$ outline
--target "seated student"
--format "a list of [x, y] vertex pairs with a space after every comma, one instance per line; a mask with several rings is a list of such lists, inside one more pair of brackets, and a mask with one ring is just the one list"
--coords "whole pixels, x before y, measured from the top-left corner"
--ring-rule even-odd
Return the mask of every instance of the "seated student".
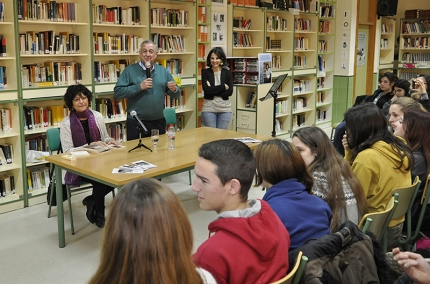
[[217, 284], [209, 271], [196, 267], [192, 260], [191, 254], [193, 247], [192, 229], [186, 212], [180, 200], [167, 186], [157, 180], [145, 178], [127, 183], [119, 192], [113, 202], [106, 224], [101, 251], [101, 261], [98, 269], [89, 284], [120, 283], [186, 283]]
[[411, 283], [418, 284], [430, 284], [430, 264], [424, 259], [422, 255], [416, 253], [408, 252], [401, 252], [398, 248], [394, 248], [393, 251], [394, 256], [393, 258], [406, 274], [398, 279], [394, 284], [407, 284]]
[[430, 112], [430, 101], [429, 97], [430, 91], [430, 76], [426, 75], [419, 75], [418, 77], [411, 80], [411, 97], [421, 103], [426, 110]]
[[404, 111], [410, 108], [419, 109], [423, 111], [427, 111], [425, 109], [420, 103], [409, 97], [401, 97], [394, 100], [393, 100], [389, 108], [389, 123], [391, 128], [394, 133], [395, 131], [398, 123], [403, 120]]
[[297, 148], [289, 142], [284, 140], [275, 139], [262, 142], [255, 151], [255, 155], [257, 164], [257, 173], [256, 178], [257, 184], [267, 188], [267, 191], [263, 198], [271, 207], [279, 217], [289, 232], [291, 242], [290, 249], [296, 248], [302, 245], [309, 240], [317, 238], [330, 233], [330, 228], [332, 216], [332, 211], [325, 201], [311, 193], [313, 182], [312, 176], [310, 175], [302, 158]]
[[[394, 95], [393, 91], [393, 87], [398, 78], [394, 73], [386, 72], [380, 76], [378, 89], [374, 92], [372, 96], [365, 95], [356, 97], [354, 105], [358, 105], [371, 102], [377, 106], [381, 109], [383, 108], [384, 104], [392, 99]], [[336, 128], [335, 134], [333, 139], [333, 143], [337, 151], [343, 156], [345, 155], [344, 148], [342, 142], [343, 136], [345, 133], [346, 128], [345, 121], [342, 121]]]
[[367, 211], [367, 205], [360, 182], [352, 171], [350, 166], [340, 155], [335, 149], [326, 133], [320, 128], [315, 126], [299, 128], [293, 135], [292, 142], [298, 149], [301, 155], [314, 179], [314, 184], [312, 190], [313, 194], [321, 198], [328, 203], [333, 213], [333, 221], [331, 225], [331, 233], [338, 230], [339, 225], [349, 220], [357, 224], [360, 222], [361, 218]]
[[196, 177], [190, 189], [197, 193], [200, 208], [207, 211], [214, 210], [218, 215], [215, 220], [209, 224], [210, 237], [199, 247], [194, 255], [196, 265], [205, 269], [212, 273], [218, 283], [240, 284], [245, 283], [269, 283], [280, 279], [286, 275], [288, 268], [288, 252], [290, 243], [289, 234], [277, 216], [265, 201], [254, 199], [248, 200], [248, 193], [251, 186], [256, 169], [255, 159], [249, 147], [243, 143], [232, 139], [212, 141], [201, 146], [195, 166]]
[[394, 83], [394, 90], [393, 92], [394, 94], [392, 98], [384, 104], [382, 110], [385, 115], [388, 115], [390, 106], [394, 100], [395, 100], [402, 97], [410, 97], [410, 82], [404, 79], [400, 79]]
[[[347, 135], [344, 135], [343, 144], [345, 148], [345, 158], [352, 166], [353, 171], [361, 183], [368, 206], [368, 212], [379, 212], [384, 211], [395, 187], [411, 186], [411, 174], [410, 170], [413, 163], [413, 158], [411, 149], [407, 146], [404, 140], [395, 136], [389, 131], [387, 119], [379, 108], [372, 103], [368, 103], [350, 108], [345, 114], [346, 130]], [[390, 249], [396, 246], [402, 231], [404, 216], [400, 218], [391, 221], [387, 230], [387, 248]]]

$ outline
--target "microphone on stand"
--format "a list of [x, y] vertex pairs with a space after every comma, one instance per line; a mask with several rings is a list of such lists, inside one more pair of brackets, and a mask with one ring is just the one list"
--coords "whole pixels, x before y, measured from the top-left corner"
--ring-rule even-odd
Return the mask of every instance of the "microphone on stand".
[[139, 118], [137, 115], [136, 111], [132, 110], [131, 112], [130, 110], [130, 114], [138, 124], [140, 128], [144, 131], [145, 134], [149, 132], [148, 131], [144, 124], [143, 123]]
[[151, 78], [151, 72], [150, 67], [151, 69], [151, 64], [150, 62], [146, 62], [145, 65], [146, 70], [146, 74], [147, 78]]

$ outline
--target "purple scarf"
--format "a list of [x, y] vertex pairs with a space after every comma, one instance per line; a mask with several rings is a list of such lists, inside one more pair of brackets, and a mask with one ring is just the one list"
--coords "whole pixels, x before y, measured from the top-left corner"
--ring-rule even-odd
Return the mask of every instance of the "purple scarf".
[[[86, 139], [85, 134], [80, 118], [86, 118], [88, 121], [88, 125], [89, 129], [90, 139], [92, 142], [101, 140], [101, 136], [94, 116], [90, 109], [88, 109], [85, 111], [80, 113], [73, 110], [71, 111], [69, 116], [72, 139], [74, 147], [79, 147], [88, 143]], [[65, 184], [73, 186], [80, 186], [80, 176], [66, 171], [65, 180]]]

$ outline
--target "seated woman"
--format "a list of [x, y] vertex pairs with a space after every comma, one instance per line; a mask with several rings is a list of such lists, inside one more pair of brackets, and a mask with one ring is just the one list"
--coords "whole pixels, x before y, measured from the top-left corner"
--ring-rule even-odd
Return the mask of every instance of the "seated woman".
[[[398, 78], [394, 73], [387, 72], [382, 74], [379, 80], [379, 85], [378, 89], [374, 92], [372, 96], [368, 96], [366, 95], [357, 97], [354, 106], [370, 102], [382, 109], [385, 103], [391, 100], [394, 95], [393, 91], [393, 87]], [[333, 139], [333, 143], [337, 151], [343, 156], [345, 155], [344, 148], [342, 142], [343, 136], [346, 130], [345, 121], [342, 121], [336, 128], [335, 134]]]
[[[60, 137], [63, 153], [81, 149], [79, 148], [86, 145], [95, 145], [106, 146], [110, 144], [118, 145], [117, 141], [108, 135], [103, 116], [98, 112], [90, 109], [92, 98], [92, 93], [84, 85], [79, 84], [69, 86], [64, 96], [64, 101], [71, 113], [61, 121], [60, 126]], [[92, 180], [83, 178], [70, 172], [66, 172], [64, 179], [65, 184], [72, 186], [80, 186], [82, 180], [93, 185], [93, 194], [83, 199], [83, 204], [87, 206], [86, 216], [91, 223], [95, 223], [98, 227], [103, 228], [105, 221], [105, 213], [104, 198], [113, 188]]]
[[425, 111], [424, 107], [418, 102], [415, 100], [409, 97], [401, 97], [394, 100], [393, 100], [389, 108], [389, 122], [391, 129], [392, 129], [394, 133], [397, 126], [398, 121], [403, 119], [403, 115], [405, 110], [410, 108], [419, 109]]
[[430, 111], [430, 102], [429, 98], [430, 90], [430, 76], [426, 75], [420, 75], [420, 76], [416, 78], [411, 80], [411, 97], [416, 100], [420, 102], [427, 111]]
[[126, 184], [119, 192], [113, 202], [106, 224], [101, 251], [101, 261], [98, 269], [89, 284], [122, 283], [216, 283], [211, 274], [205, 270], [196, 267], [192, 259], [193, 240], [192, 229], [186, 212], [180, 200], [167, 186], [157, 180], [145, 178]]
[[[413, 181], [417, 175], [421, 181], [421, 185], [413, 205], [412, 210], [411, 227], [413, 230], [416, 226], [421, 208], [421, 199], [428, 176], [430, 173], [430, 135], [428, 135], [427, 130], [430, 123], [430, 113], [427, 112], [420, 109], [409, 108], [404, 111], [403, 120], [396, 121], [396, 126], [394, 134], [404, 138], [413, 151], [414, 160], [414, 164], [411, 172]], [[430, 206], [428, 205], [422, 224], [421, 231], [427, 235], [430, 233]]]
[[[387, 119], [379, 108], [372, 103], [362, 104], [349, 109], [344, 116], [347, 130], [343, 140], [343, 144], [345, 148], [345, 158], [352, 166], [352, 170], [356, 175], [362, 186], [368, 207], [368, 212], [379, 212], [385, 210], [394, 188], [411, 185], [411, 174], [410, 170], [413, 162], [413, 158], [411, 150], [402, 139], [396, 137], [389, 131]], [[402, 229], [404, 217], [395, 220], [391, 220], [387, 233], [387, 248], [390, 249], [397, 245]]]
[[328, 203], [333, 213], [333, 221], [331, 225], [331, 232], [336, 232], [341, 224], [348, 220], [356, 224], [360, 222], [361, 218], [367, 211], [367, 205], [360, 182], [352, 171], [350, 166], [340, 155], [335, 149], [326, 133], [319, 127], [312, 126], [298, 129], [293, 135], [292, 142], [298, 149], [309, 170], [313, 177], [314, 181], [312, 192], [317, 196], [321, 198]]
[[257, 166], [257, 171], [256, 178], [257, 184], [266, 187], [267, 191], [263, 198], [271, 207], [281, 220], [287, 229], [290, 235], [290, 250], [300, 246], [310, 239], [318, 238], [326, 234], [330, 233], [330, 227], [332, 216], [331, 208], [321, 199], [311, 193], [313, 181], [297, 148], [289, 142], [284, 140], [275, 139], [262, 142], [255, 151], [255, 155]]
[[386, 116], [387, 114], [388, 116], [390, 106], [393, 100], [396, 100], [397, 98], [406, 97], [410, 97], [410, 82], [406, 80], [402, 79], [400, 79], [394, 83], [394, 89], [393, 93], [394, 93], [393, 97], [383, 105], [382, 110]]

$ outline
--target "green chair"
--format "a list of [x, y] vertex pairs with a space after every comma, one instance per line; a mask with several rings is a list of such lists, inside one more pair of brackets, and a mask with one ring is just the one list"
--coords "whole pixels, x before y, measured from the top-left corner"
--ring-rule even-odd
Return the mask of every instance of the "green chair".
[[385, 210], [380, 212], [366, 213], [362, 218], [358, 226], [363, 233], [365, 233], [368, 231], [372, 232], [381, 243], [386, 232], [390, 218], [390, 214], [394, 211], [398, 201], [395, 199], [398, 198], [398, 194], [395, 194], [390, 200]]
[[[166, 125], [168, 126], [172, 123], [175, 127], [177, 122], [176, 115], [176, 110], [177, 109], [169, 107], [171, 108], [165, 108], [163, 111], [164, 116], [166, 121]], [[190, 185], [192, 184], [191, 169], [189, 172], [189, 183]]]
[[272, 284], [298, 284], [308, 261], [307, 257], [303, 255], [302, 251], [300, 251], [297, 257], [295, 264], [293, 268], [286, 276], [279, 280], [275, 282], [270, 283]]
[[[428, 175], [424, 189], [421, 199], [421, 208], [416, 228], [412, 229], [411, 226], [411, 212], [409, 207], [408, 212], [405, 217], [407, 220], [407, 226], [406, 230], [407, 234], [406, 236], [401, 236], [399, 243], [403, 249], [407, 251], [411, 251], [414, 243], [416, 239], [420, 236], [420, 231], [423, 219], [425, 215], [428, 203], [430, 205], [430, 175]], [[413, 201], [411, 199], [411, 204]], [[419, 189], [419, 184], [418, 187]], [[414, 198], [415, 200], [415, 195]]]
[[[58, 154], [62, 152], [61, 142], [60, 137], [60, 128], [49, 128], [46, 133], [48, 143], [51, 154]], [[72, 234], [75, 234], [72, 211], [71, 200], [72, 193], [85, 190], [93, 188], [90, 183], [83, 183], [80, 187], [72, 188], [66, 185], [66, 190], [67, 194], [68, 204], [70, 215], [71, 230]], [[55, 165], [51, 165], [50, 175], [51, 185], [51, 191], [55, 190], [56, 186], [55, 181]], [[51, 216], [51, 207], [53, 196], [52, 191], [50, 195], [48, 214], [48, 218], [52, 217]], [[115, 195], [115, 189], [112, 192], [113, 198]]]

